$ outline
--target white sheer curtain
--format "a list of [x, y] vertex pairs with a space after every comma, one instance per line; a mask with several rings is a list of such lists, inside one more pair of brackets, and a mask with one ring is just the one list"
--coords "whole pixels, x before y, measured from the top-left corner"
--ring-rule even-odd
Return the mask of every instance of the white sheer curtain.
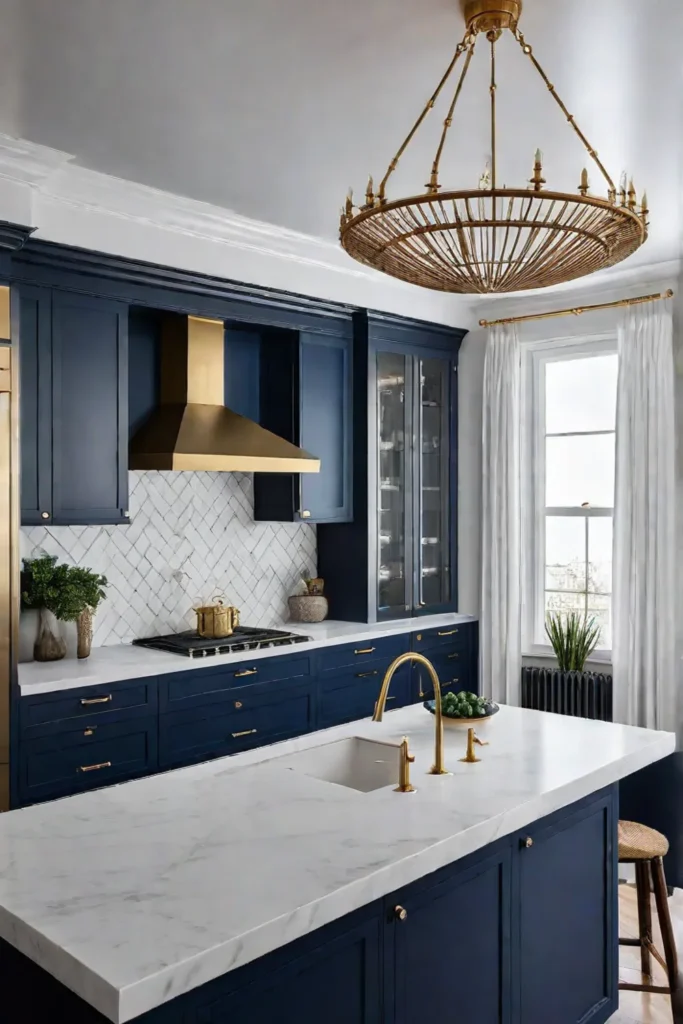
[[509, 326], [500, 326], [490, 330], [487, 344], [484, 373], [483, 408], [482, 581], [480, 632], [480, 661], [482, 693], [502, 702], [515, 705], [519, 704], [521, 684], [521, 608], [522, 598], [520, 553], [521, 529], [520, 437], [521, 429], [521, 350], [516, 328]]
[[675, 472], [674, 373], [671, 312], [663, 302], [627, 310], [619, 331], [619, 367], [616, 438], [616, 479], [613, 584], [613, 660], [616, 722], [669, 730], [676, 730], [675, 643]]

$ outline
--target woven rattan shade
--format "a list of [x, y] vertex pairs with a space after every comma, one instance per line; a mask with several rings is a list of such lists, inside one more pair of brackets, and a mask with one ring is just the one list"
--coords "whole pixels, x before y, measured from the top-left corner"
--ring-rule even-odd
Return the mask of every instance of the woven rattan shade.
[[624, 861], [643, 860], [659, 857], [663, 857], [668, 853], [669, 843], [665, 836], [653, 829], [638, 823], [620, 820], [618, 827], [618, 847], [619, 859]]

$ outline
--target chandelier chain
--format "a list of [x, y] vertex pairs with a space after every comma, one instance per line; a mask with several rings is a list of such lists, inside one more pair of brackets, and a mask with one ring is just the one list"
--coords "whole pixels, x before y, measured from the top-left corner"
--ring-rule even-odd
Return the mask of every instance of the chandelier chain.
[[439, 145], [433, 162], [429, 188], [429, 193], [436, 193], [440, 187], [438, 179], [441, 158], [448, 133], [452, 125], [455, 108], [461, 93], [474, 53], [476, 41], [475, 35], [468, 46], [467, 56], [449, 109], [445, 119]]
[[598, 167], [608, 184], [611, 196], [616, 194], [616, 188], [614, 182], [599, 157], [597, 152], [577, 124], [574, 116], [570, 112], [557, 92], [553, 84], [535, 56], [533, 49], [527, 42], [522, 32], [517, 28], [513, 33], [523, 51], [528, 57], [543, 80], [554, 99], [564, 114], [567, 120], [581, 140], [588, 154]]
[[386, 173], [380, 184], [378, 192], [378, 199], [381, 204], [385, 201], [386, 187], [390, 177], [396, 169], [400, 159], [428, 114], [434, 106], [460, 58], [467, 48], [471, 38], [469, 29], [456, 48], [454, 55], [447, 69], [434, 92], [430, 98], [398, 151], [390, 163]]

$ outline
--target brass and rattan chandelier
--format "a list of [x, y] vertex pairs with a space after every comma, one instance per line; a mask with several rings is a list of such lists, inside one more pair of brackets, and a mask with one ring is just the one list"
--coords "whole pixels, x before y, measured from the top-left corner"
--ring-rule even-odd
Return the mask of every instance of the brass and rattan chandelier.
[[[617, 264], [635, 252], [647, 239], [648, 223], [647, 197], [638, 206], [634, 185], [622, 176], [619, 189], [571, 115], [518, 27], [523, 0], [462, 0], [466, 24], [465, 34], [439, 84], [392, 161], [376, 191], [370, 177], [363, 206], [355, 207], [350, 193], [341, 214], [340, 233], [342, 246], [355, 260], [402, 280], [440, 291], [460, 293], [498, 293], [545, 287], [569, 281]], [[606, 181], [607, 198], [589, 194], [588, 172], [584, 168], [576, 194], [546, 190], [541, 153], [537, 150], [532, 177], [525, 187], [498, 186], [496, 143], [496, 44], [504, 30], [509, 30], [531, 62]], [[476, 189], [441, 190], [440, 164], [456, 108], [479, 38], [483, 33], [490, 45], [491, 160]], [[405, 198], [389, 199], [386, 187], [401, 158], [462, 59], [462, 66], [446, 116], [425, 193]]]

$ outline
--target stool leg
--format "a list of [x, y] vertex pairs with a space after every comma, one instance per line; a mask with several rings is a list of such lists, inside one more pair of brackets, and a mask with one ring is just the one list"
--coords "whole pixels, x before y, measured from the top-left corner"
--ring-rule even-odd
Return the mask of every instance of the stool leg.
[[641, 972], [648, 977], [651, 975], [651, 956], [649, 946], [652, 942], [651, 889], [651, 881], [649, 861], [636, 861], [635, 866], [636, 885], [641, 961]]
[[667, 971], [669, 978], [669, 984], [672, 990], [676, 988], [678, 981], [678, 971], [677, 952], [668, 903], [668, 896], [662, 857], [652, 858], [652, 870], [656, 905], [661, 930], [664, 949], [664, 955], [667, 966]]

